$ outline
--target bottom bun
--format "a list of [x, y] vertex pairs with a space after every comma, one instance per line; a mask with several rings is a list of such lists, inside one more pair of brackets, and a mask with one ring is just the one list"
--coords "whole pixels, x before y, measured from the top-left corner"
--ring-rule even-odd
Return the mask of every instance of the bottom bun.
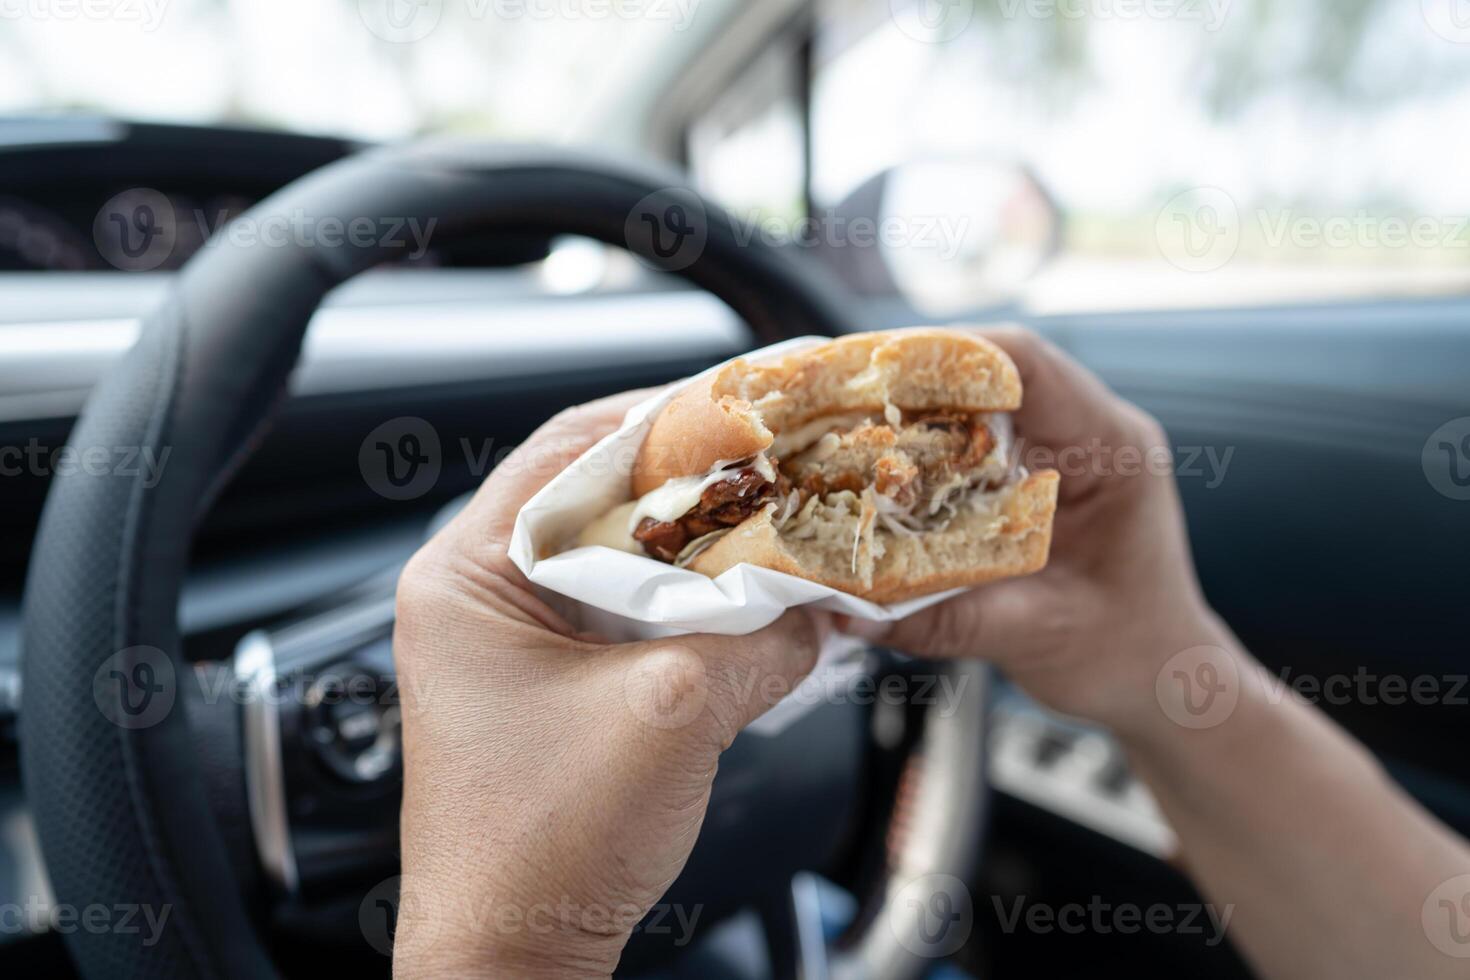
[[712, 578], [742, 562], [784, 572], [879, 603], [893, 603], [941, 591], [1028, 574], [1046, 567], [1060, 475], [1045, 470], [994, 493], [985, 510], [967, 509], [941, 529], [910, 536], [880, 530], [869, 547], [854, 548], [858, 519], [850, 516], [826, 533], [800, 539], [782, 535], [773, 522], [775, 507], [770, 506], [730, 531], [693, 559], [687, 567]]

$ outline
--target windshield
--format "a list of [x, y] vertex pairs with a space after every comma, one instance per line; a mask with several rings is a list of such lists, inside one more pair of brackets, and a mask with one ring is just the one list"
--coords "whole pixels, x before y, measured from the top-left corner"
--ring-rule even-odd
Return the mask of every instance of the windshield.
[[389, 139], [430, 132], [462, 132], [501, 137], [552, 139], [572, 131], [613, 80], [647, 68], [653, 49], [694, 27], [698, 0], [160, 0], [0, 0], [0, 113], [12, 115], [84, 110], [135, 120], [246, 125], [373, 139]]
[[[809, 200], [819, 213], [834, 208], [879, 174], [925, 161], [969, 161], [973, 167], [947, 181], [931, 167], [916, 180], [932, 193], [904, 193], [910, 214], [965, 218], [963, 193], [999, 185], [1020, 205], [1040, 188], [1061, 212], [1054, 259], [1024, 288], [1031, 308], [1059, 309], [1238, 303], [1470, 292], [1470, 126], [1470, 2], [1447, 0], [822, 0], [816, 31], [808, 114], [798, 74], [758, 112], [732, 94], [695, 145], [695, 171], [722, 201], [782, 218], [803, 207], [802, 160], [811, 162]], [[945, 255], [947, 244], [918, 221], [895, 234], [920, 242], [897, 256]], [[975, 238], [985, 238], [984, 219], [1002, 210], [988, 205], [969, 221]], [[774, 73], [756, 64], [745, 86], [753, 92]], [[1004, 167], [1030, 174], [1035, 186], [995, 176]], [[985, 271], [966, 267], [967, 283]]]
[[[1007, 253], [966, 246], [972, 262], [946, 261], [949, 280], [998, 281], [983, 298], [1012, 296], [1024, 270], [1028, 301], [1036, 308], [1244, 302], [1470, 292], [1470, 128], [1470, 0], [812, 0], [801, 44], [777, 37], [781, 9], [799, 10], [800, 0], [172, 0], [0, 0], [0, 115], [82, 111], [132, 120], [244, 125], [383, 141], [433, 133], [580, 143], [677, 159], [681, 148], [700, 188], [735, 211], [795, 222], [837, 207], [874, 175], [912, 163], [970, 161], [986, 170], [921, 171], [903, 183], [913, 208], [980, 227], [1015, 215], [1021, 245]], [[773, 17], [733, 58], [711, 50], [725, 35], [728, 12]], [[651, 138], [636, 115], [666, 103], [679, 132]], [[1042, 200], [1056, 209], [1056, 220], [1037, 219]]]

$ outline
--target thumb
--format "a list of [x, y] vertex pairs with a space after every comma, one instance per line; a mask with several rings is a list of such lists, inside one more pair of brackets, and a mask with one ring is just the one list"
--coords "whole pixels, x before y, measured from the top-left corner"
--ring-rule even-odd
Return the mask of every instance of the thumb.
[[837, 630], [911, 655], [936, 658], [976, 658], [999, 662], [1022, 652], [1034, 630], [1041, 603], [1040, 588], [1034, 580], [1020, 579], [986, 586], [916, 613], [896, 623], [877, 623], [840, 616], [834, 625]]
[[642, 648], [624, 684], [629, 705], [643, 723], [662, 729], [698, 728], [708, 734], [720, 750], [728, 746], [741, 730], [788, 695], [815, 664], [826, 624], [813, 613], [796, 608], [760, 631], [740, 637], [696, 633], [637, 645]]

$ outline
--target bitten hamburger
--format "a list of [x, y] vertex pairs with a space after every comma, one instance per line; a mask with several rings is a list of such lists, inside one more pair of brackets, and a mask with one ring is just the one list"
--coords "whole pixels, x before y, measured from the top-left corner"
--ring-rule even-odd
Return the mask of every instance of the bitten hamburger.
[[714, 577], [742, 562], [779, 570], [883, 604], [1035, 571], [1047, 562], [1059, 475], [1052, 470], [1029, 474], [1017, 464], [1009, 413], [1021, 407], [1022, 387], [1015, 365], [999, 347], [970, 333], [935, 328], [858, 334], [768, 362], [734, 361], [676, 396], [655, 419], [633, 466], [631, 500], [586, 527], [575, 543], [615, 547]]

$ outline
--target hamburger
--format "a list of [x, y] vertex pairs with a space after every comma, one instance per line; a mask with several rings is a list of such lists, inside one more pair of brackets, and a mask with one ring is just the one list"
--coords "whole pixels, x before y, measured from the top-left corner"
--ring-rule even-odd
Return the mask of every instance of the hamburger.
[[575, 544], [610, 546], [714, 577], [742, 562], [787, 573], [884, 604], [1040, 570], [1047, 562], [1059, 477], [1055, 471], [1029, 473], [1018, 464], [1010, 416], [1022, 403], [1019, 371], [1003, 350], [983, 338], [955, 330], [915, 329], [854, 335], [766, 362], [736, 359], [682, 391], [656, 416], [633, 464], [630, 500], [588, 525]]

